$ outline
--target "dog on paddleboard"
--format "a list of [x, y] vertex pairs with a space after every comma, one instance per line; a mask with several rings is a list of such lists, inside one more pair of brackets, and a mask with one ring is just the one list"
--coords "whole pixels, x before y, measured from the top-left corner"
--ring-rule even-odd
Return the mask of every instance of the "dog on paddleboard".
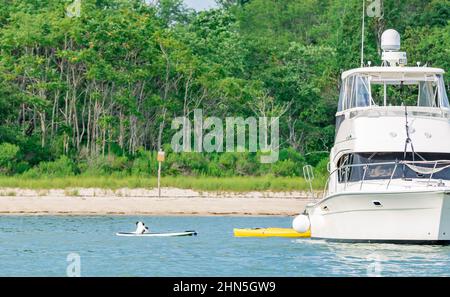
[[146, 226], [145, 225], [143, 222], [139, 221], [137, 222], [136, 223], [136, 229], [135, 233], [140, 234], [148, 233], [150, 232], [148, 227]]

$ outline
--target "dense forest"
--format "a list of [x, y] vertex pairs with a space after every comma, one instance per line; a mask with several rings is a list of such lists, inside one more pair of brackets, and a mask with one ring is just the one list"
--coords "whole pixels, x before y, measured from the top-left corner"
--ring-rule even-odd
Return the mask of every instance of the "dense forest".
[[[154, 175], [157, 167], [155, 153], [159, 148], [168, 152], [163, 172], [168, 175], [209, 175], [213, 176], [256, 175], [296, 176], [301, 174], [301, 164], [324, 165], [334, 137], [334, 120], [342, 71], [360, 66], [362, 0], [218, 0], [219, 8], [198, 12], [187, 8], [181, 0], [82, 0], [80, 17], [67, 17], [66, 9], [74, 0], [0, 0], [0, 172], [4, 175], [42, 176], [91, 175]], [[380, 65], [380, 35], [386, 28], [394, 28], [402, 34], [402, 47], [408, 54], [409, 64], [420, 62], [450, 70], [450, 0], [381, 0], [382, 16], [366, 17], [365, 46], [365, 60]], [[175, 130], [171, 129], [172, 118], [183, 116], [192, 117], [196, 108], [202, 108], [204, 116], [233, 117], [280, 116], [280, 160], [273, 164], [261, 164], [257, 161], [258, 153], [171, 153], [170, 142]]]

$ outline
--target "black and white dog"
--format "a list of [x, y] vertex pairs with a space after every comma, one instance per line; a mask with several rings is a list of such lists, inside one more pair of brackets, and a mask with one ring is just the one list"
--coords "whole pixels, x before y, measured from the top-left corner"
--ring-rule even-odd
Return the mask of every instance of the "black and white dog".
[[140, 234], [149, 233], [149, 229], [143, 222], [140, 221], [136, 222], [136, 224], [137, 227], [135, 233]]

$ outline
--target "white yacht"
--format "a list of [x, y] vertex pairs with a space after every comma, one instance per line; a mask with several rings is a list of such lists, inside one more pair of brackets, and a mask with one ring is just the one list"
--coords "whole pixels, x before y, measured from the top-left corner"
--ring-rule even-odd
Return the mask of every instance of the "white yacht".
[[312, 238], [349, 242], [379, 242], [445, 244], [450, 243], [450, 106], [443, 77], [444, 70], [420, 65], [406, 66], [406, 53], [400, 51], [400, 35], [393, 29], [384, 32], [382, 37], [383, 63], [378, 67], [364, 67], [347, 71], [342, 74], [342, 86], [338, 105], [335, 143], [330, 154], [329, 179], [322, 199], [307, 206], [304, 213], [293, 220], [293, 228], [301, 232], [310, 227]]

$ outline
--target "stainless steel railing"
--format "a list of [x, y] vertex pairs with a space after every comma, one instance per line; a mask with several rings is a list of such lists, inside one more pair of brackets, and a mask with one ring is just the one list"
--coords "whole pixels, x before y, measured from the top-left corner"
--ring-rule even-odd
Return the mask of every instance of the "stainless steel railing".
[[[360, 182], [360, 190], [362, 190], [364, 185], [366, 181], [367, 173], [370, 167], [376, 166], [380, 166], [393, 165], [394, 168], [388, 179], [382, 178], [378, 180], [387, 180], [386, 190], [387, 188], [388, 190], [390, 186], [399, 166], [416, 165], [432, 165], [432, 167], [425, 167], [432, 169], [430, 173], [430, 177], [428, 178], [428, 182], [431, 182], [437, 169], [439, 169], [437, 165], [441, 165], [442, 170], [450, 169], [450, 160], [437, 160], [433, 161], [398, 161], [384, 162], [372, 163], [354, 164], [344, 165], [331, 171], [327, 180], [325, 186], [323, 193], [323, 197], [332, 193], [329, 188], [331, 179], [335, 176], [334, 187], [334, 194], [338, 189], [338, 184], [344, 183], [344, 191], [346, 190], [348, 185], [351, 172], [349, 172], [352, 168], [356, 168], [360, 167], [364, 168], [363, 174], [361, 179], [354, 182]], [[339, 182], [339, 176], [342, 176], [343, 171], [343, 182]]]

